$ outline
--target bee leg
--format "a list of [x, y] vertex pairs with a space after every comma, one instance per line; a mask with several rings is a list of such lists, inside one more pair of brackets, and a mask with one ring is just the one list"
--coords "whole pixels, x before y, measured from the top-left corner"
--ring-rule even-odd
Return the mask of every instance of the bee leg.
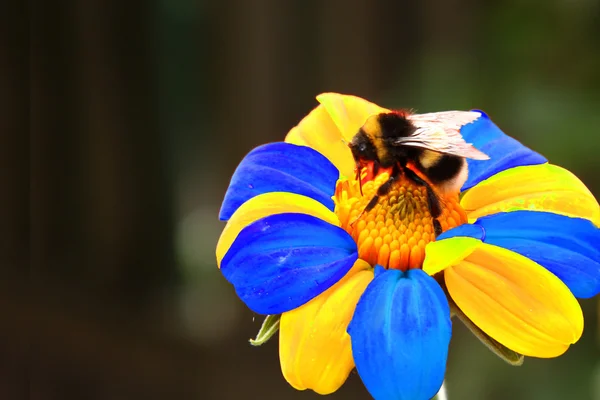
[[436, 218], [440, 216], [442, 211], [440, 202], [436, 194], [428, 183], [422, 179], [412, 171], [406, 167], [405, 172], [407, 177], [412, 180], [419, 185], [426, 186], [427, 195], [428, 207], [433, 218]]
[[412, 171], [406, 168], [405, 172], [409, 178], [413, 180], [417, 184], [425, 186], [427, 191], [427, 195], [428, 207], [433, 220], [433, 226], [436, 239], [442, 232], [442, 228], [440, 223], [437, 218], [441, 215], [442, 211], [441, 205], [439, 199], [429, 184], [419, 177]]
[[[378, 203], [379, 197], [387, 195], [391, 189], [394, 183], [399, 179], [400, 171], [396, 165], [392, 170], [390, 176], [387, 181], [380, 185], [375, 196], [374, 196], [366, 206], [364, 211], [370, 211]], [[373, 168], [378, 168], [377, 163]]]
[[442, 228], [440, 223], [438, 219], [433, 219], [433, 224], [435, 236], [437, 238], [442, 232]]
[[[361, 196], [363, 196], [362, 187], [362, 171], [363, 167], [360, 163], [355, 166], [356, 172], [356, 178], [354, 178], [358, 181], [359, 185], [359, 189]], [[372, 174], [374, 178], [377, 174], [378, 174], [380, 165], [375, 159], [373, 162], [372, 170]]]
[[433, 225], [435, 238], [437, 238], [442, 232], [442, 228], [438, 218], [441, 215], [442, 211], [439, 199], [431, 187], [432, 186], [427, 185], [427, 193], [428, 205], [430, 213], [432, 217], [432, 221]]
[[[398, 179], [400, 175], [400, 170], [396, 165], [392, 170], [390, 176], [386, 182], [379, 186], [376, 193], [367, 205], [350, 225], [353, 225], [364, 213], [369, 211], [373, 209], [377, 204], [380, 197], [388, 194], [391, 189], [393, 185]], [[378, 164], [375, 164], [374, 168], [378, 168]]]
[[378, 161], [376, 160], [374, 161], [373, 162], [373, 171], [372, 173], [374, 177], [378, 175], [380, 165]]
[[442, 211], [439, 199], [431, 187], [432, 186], [426, 185], [427, 191], [427, 197], [429, 209], [431, 214], [433, 218], [437, 218], [441, 215]]

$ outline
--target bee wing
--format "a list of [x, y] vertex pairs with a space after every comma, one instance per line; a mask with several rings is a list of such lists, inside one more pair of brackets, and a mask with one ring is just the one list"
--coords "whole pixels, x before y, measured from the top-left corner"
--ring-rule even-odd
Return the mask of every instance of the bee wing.
[[400, 138], [393, 144], [398, 145], [403, 145], [423, 148], [442, 153], [478, 160], [486, 160], [490, 157], [477, 149], [472, 144], [465, 142], [459, 130], [465, 125], [473, 122], [481, 116], [481, 113], [474, 111], [447, 111], [433, 113], [408, 115], [407, 119], [415, 126], [416, 130], [411, 136]]

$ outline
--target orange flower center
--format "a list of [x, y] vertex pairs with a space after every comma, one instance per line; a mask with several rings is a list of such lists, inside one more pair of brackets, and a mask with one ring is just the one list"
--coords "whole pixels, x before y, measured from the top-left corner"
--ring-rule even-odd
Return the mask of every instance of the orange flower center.
[[[429, 210], [426, 188], [403, 176], [395, 184], [387, 195], [381, 196], [376, 206], [368, 211], [364, 211], [366, 206], [376, 193], [377, 189], [390, 178], [388, 172], [384, 172], [362, 185], [362, 196], [357, 180], [338, 180], [334, 198], [335, 204], [335, 211], [341, 222], [341, 227], [347, 231], [357, 243], [360, 258], [368, 262], [373, 266], [377, 264], [387, 268], [404, 270], [422, 267], [425, 255], [425, 246], [430, 242], [435, 240], [433, 221]], [[460, 205], [458, 193], [450, 196], [439, 197], [443, 212], [438, 219], [443, 231], [467, 222], [466, 214]]]

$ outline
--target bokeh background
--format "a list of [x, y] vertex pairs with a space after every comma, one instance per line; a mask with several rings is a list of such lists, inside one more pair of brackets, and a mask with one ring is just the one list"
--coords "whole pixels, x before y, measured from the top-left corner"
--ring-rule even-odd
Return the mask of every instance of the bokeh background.
[[[3, 398], [72, 399], [317, 399], [313, 392], [297, 392], [287, 385], [280, 373], [276, 338], [259, 349], [248, 345], [263, 320], [245, 308], [216, 268], [214, 248], [223, 223], [216, 217], [231, 174], [242, 157], [258, 144], [280, 140], [316, 103], [314, 96], [327, 90], [355, 94], [389, 107], [407, 107], [421, 112], [481, 108], [507, 133], [578, 175], [600, 198], [600, 1], [508, 1], [280, 0], [169, 0], [145, 1], [88, 0], [38, 3], [4, 33], [29, 41], [30, 54], [16, 51], [2, 63], [1, 83], [5, 93], [13, 93], [3, 104], [2, 132], [14, 132], [8, 143], [21, 146], [26, 140], [15, 131], [23, 116], [30, 121], [28, 168], [11, 174], [10, 161], [23, 163], [23, 156], [2, 145], [3, 183], [1, 250], [7, 276], [1, 280], [0, 379]], [[451, 346], [447, 382], [450, 399], [531, 400], [600, 400], [600, 349], [599, 304], [597, 299], [582, 301], [587, 323], [583, 337], [565, 356], [550, 360], [527, 359], [521, 368], [510, 367], [491, 354], [457, 322]], [[365, 399], [369, 397], [354, 373], [333, 399]], [[23, 93], [30, 93], [28, 113], [7, 112], [17, 104], [26, 104]], [[30, 83], [19, 87], [18, 78], [25, 78]]]

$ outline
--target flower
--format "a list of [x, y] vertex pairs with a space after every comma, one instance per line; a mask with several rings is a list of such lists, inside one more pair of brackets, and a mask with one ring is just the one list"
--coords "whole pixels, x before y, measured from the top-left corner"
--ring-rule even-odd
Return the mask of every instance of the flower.
[[485, 161], [468, 160], [469, 177], [460, 191], [443, 198], [442, 234], [435, 240], [424, 188], [403, 177], [369, 212], [361, 213], [379, 185], [387, 179], [385, 171], [359, 187], [354, 170], [355, 164], [347, 144], [369, 116], [388, 110], [355, 96], [327, 93], [318, 96], [319, 105], [286, 135], [285, 142], [266, 144], [251, 151], [236, 168], [222, 205], [220, 219], [227, 221], [216, 250], [219, 268], [243, 302], [254, 312], [267, 315], [281, 314], [279, 348], [283, 376], [294, 388], [328, 394], [338, 390], [354, 366], [371, 395], [377, 399], [431, 399], [443, 383], [452, 328], [451, 305], [486, 334], [510, 350], [526, 356], [544, 358], [560, 356], [583, 332], [583, 314], [575, 297], [588, 298], [600, 293], [600, 206], [579, 178], [504, 134], [485, 114], [460, 130], [464, 139], [491, 157]]

